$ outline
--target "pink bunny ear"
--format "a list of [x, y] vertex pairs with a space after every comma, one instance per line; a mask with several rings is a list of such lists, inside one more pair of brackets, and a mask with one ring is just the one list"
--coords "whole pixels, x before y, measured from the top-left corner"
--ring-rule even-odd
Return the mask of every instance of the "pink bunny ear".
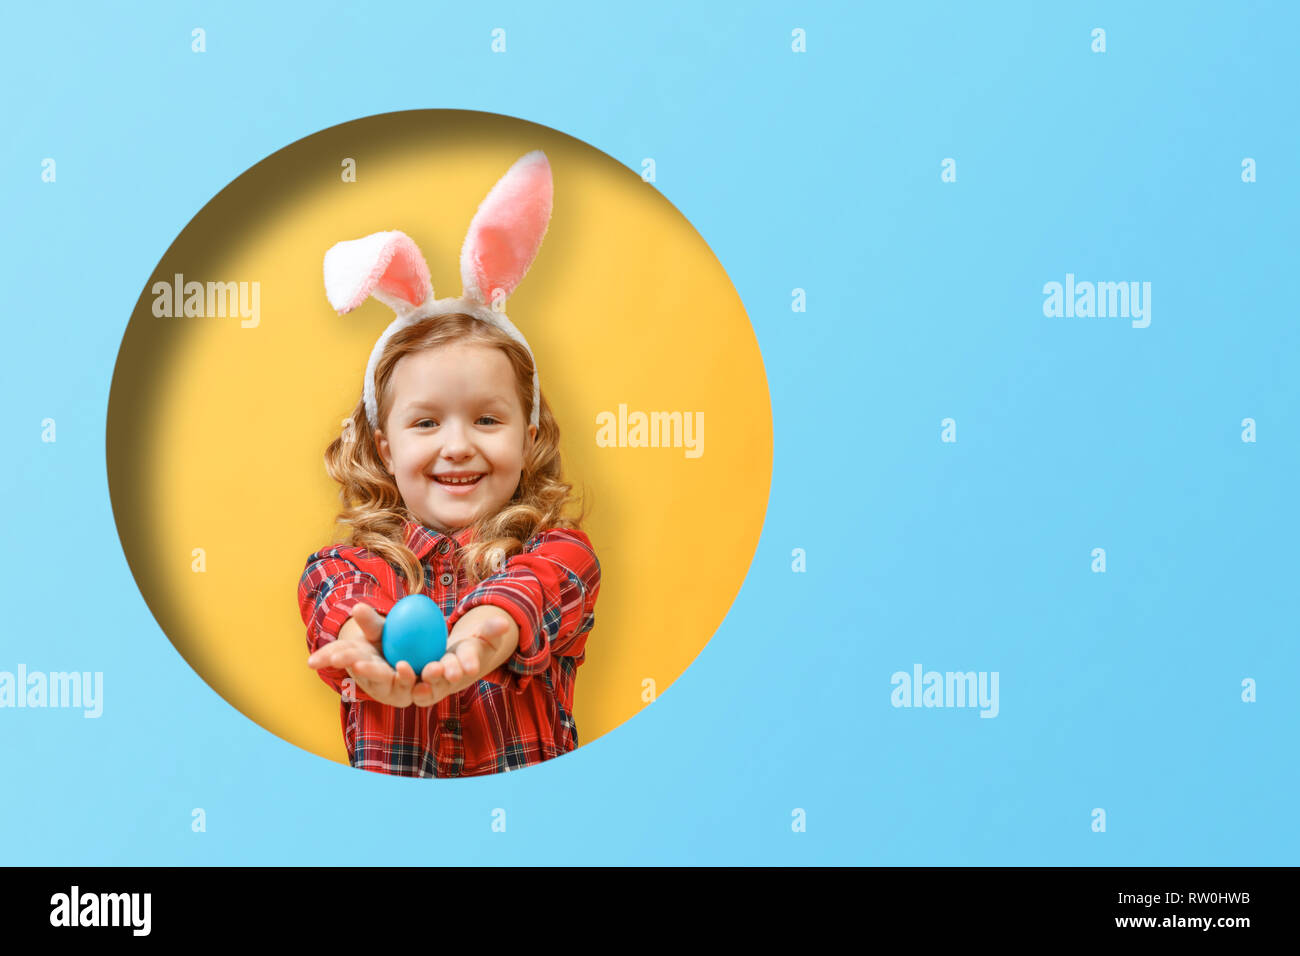
[[547, 229], [552, 210], [553, 182], [549, 163], [542, 150], [533, 150], [517, 160], [482, 201], [469, 227], [461, 253], [461, 268], [464, 298], [490, 305], [498, 289], [505, 298], [512, 294], [536, 256]]
[[373, 233], [361, 239], [339, 242], [327, 251], [324, 260], [324, 276], [327, 298], [340, 315], [357, 308], [371, 295], [388, 305], [400, 314], [420, 305], [433, 293], [428, 267], [418, 247], [408, 236], [398, 230]]

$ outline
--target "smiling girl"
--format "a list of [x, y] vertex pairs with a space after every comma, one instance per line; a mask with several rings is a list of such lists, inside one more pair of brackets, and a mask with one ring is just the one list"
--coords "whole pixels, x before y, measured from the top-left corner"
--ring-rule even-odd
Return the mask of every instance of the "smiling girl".
[[[410, 238], [390, 231], [335, 246], [326, 257], [326, 293], [342, 313], [373, 295], [399, 312], [372, 352], [363, 397], [326, 453], [326, 470], [338, 482], [349, 539], [310, 555], [297, 592], [313, 669], [340, 697], [343, 735], [352, 766], [391, 774], [442, 777], [482, 775], [534, 764], [572, 750], [579, 743], [572, 712], [576, 671], [583, 662], [600, 583], [600, 565], [579, 518], [565, 517], [572, 486], [562, 479], [558, 425], [541, 391], [530, 347], [501, 311], [485, 308], [484, 288], [502, 302], [522, 277], [540, 245], [550, 214], [550, 168], [540, 151], [519, 160], [484, 201], [470, 228], [461, 260], [466, 293], [458, 299], [434, 300], [424, 260]], [[448, 653], [416, 675], [405, 660], [391, 667], [380, 652], [384, 616], [403, 595], [424, 593], [440, 605], [448, 622]]]

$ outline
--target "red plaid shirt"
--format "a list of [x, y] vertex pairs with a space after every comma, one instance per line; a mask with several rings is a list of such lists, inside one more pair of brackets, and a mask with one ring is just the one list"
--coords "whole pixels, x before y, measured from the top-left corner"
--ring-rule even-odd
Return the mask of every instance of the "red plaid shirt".
[[[351, 765], [363, 769], [405, 776], [446, 777], [485, 775], [534, 764], [575, 749], [579, 741], [572, 713], [576, 669], [583, 663], [600, 583], [600, 566], [587, 536], [581, 531], [557, 528], [540, 531], [504, 567], [470, 590], [466, 571], [452, 568], [452, 554], [469, 541], [470, 528], [449, 536], [408, 520], [405, 526], [406, 544], [425, 565], [425, 593], [441, 607], [450, 629], [469, 609], [487, 603], [506, 610], [520, 627], [518, 649], [504, 664], [468, 688], [429, 707], [396, 707], [380, 703], [361, 690], [342, 667], [316, 671], [341, 698], [341, 724]], [[336, 638], [355, 604], [365, 602], [384, 615], [405, 593], [404, 580], [382, 557], [362, 548], [334, 544], [309, 556], [297, 593], [310, 653]]]

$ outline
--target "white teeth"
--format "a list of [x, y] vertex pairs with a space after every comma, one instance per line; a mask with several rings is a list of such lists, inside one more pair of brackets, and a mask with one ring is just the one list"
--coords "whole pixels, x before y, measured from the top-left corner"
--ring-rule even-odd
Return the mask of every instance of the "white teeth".
[[465, 478], [437, 478], [434, 479], [444, 483], [455, 484], [468, 484], [477, 481], [482, 475]]

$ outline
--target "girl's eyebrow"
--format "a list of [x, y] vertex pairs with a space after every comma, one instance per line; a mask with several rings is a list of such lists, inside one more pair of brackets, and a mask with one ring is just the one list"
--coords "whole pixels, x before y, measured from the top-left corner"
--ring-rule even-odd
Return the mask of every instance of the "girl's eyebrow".
[[[492, 395], [479, 400], [476, 404], [482, 408], [494, 408], [502, 410], [509, 410], [509, 401], [498, 395]], [[408, 413], [420, 410], [441, 410], [441, 406], [435, 402], [424, 400], [417, 400], [407, 403], [404, 409]]]

